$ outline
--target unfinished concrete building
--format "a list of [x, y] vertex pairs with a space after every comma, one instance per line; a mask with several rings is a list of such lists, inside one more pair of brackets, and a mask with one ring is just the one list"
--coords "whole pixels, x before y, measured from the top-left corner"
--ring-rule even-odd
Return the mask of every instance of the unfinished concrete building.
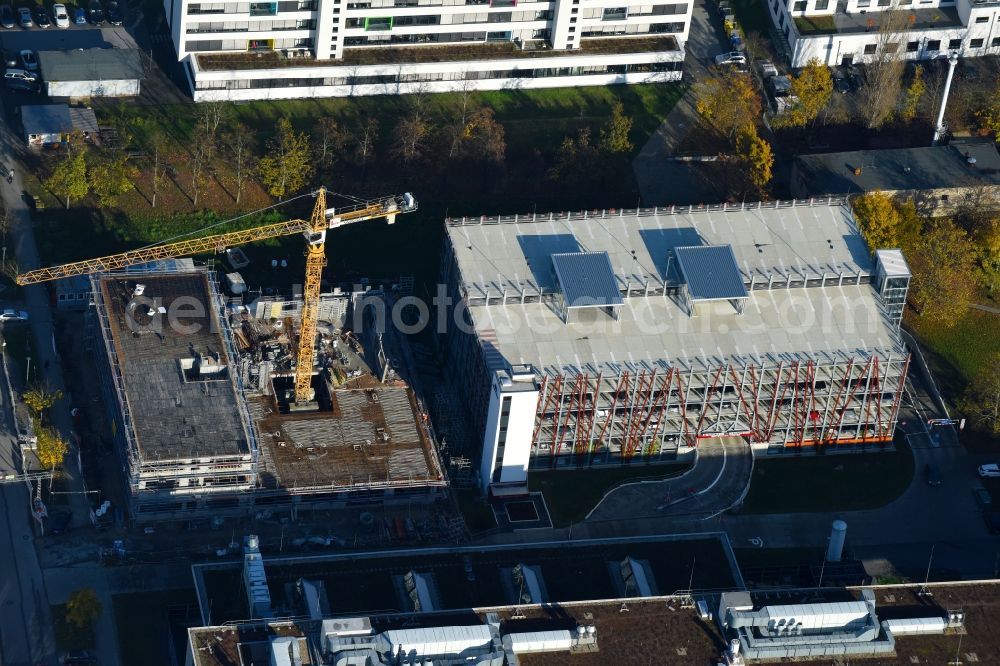
[[711, 437], [740, 435], [752, 446], [776, 453], [811, 445], [868, 446], [891, 441], [910, 357], [897, 332], [909, 282], [909, 269], [898, 249], [870, 253], [845, 202], [829, 200], [723, 206], [449, 219], [442, 272], [455, 303], [448, 326], [449, 367], [482, 438], [481, 484], [495, 493], [523, 491], [528, 469], [674, 459], [680, 449]]
[[291, 413], [283, 396], [294, 380], [293, 341], [297, 339], [296, 307], [266, 308], [265, 317], [255, 319], [247, 308], [227, 306], [219, 295], [213, 272], [191, 268], [177, 271], [140, 271], [94, 276], [92, 330], [99, 334], [98, 354], [111, 428], [125, 470], [131, 519], [138, 521], [246, 514], [258, 507], [293, 509], [435, 500], [447, 486], [427, 425], [411, 389], [400, 382], [383, 383], [370, 376], [360, 343], [343, 330], [345, 305], [332, 308], [339, 317], [321, 324], [315, 364], [319, 411]]
[[116, 445], [123, 466], [131, 517], [138, 521], [185, 516], [195, 511], [224, 514], [228, 512], [249, 510], [252, 505], [252, 489], [257, 485], [258, 445], [235, 372], [230, 372], [235, 354], [211, 274], [205, 271], [151, 273], [147, 271], [93, 276], [94, 311], [105, 361], [96, 363], [103, 375], [102, 387]]

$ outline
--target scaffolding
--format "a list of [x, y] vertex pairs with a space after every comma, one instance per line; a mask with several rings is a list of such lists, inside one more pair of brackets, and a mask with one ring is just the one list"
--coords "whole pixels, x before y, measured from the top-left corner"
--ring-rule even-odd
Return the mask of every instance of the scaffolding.
[[891, 441], [910, 357], [891, 350], [875, 350], [866, 358], [842, 352], [835, 354], [765, 354], [712, 365], [703, 361], [665, 369], [624, 369], [616, 375], [580, 373], [574, 376], [557, 375], [542, 377], [531, 453], [553, 465], [574, 453], [578, 463], [588, 464], [596, 461], [668, 458], [674, 456], [681, 445], [694, 446], [704, 437], [743, 436], [748, 442], [788, 448], [883, 443]]

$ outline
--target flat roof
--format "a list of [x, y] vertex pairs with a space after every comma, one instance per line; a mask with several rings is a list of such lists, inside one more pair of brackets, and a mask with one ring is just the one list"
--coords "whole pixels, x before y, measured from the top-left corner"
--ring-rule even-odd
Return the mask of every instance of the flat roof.
[[[796, 157], [797, 185], [813, 196], [866, 192], [874, 190], [895, 191], [973, 187], [979, 185], [1000, 186], [1000, 154], [991, 138], [985, 141], [956, 142], [943, 146], [871, 150], [805, 155]], [[970, 158], [975, 160], [974, 164], [969, 163]]]
[[621, 305], [623, 301], [606, 251], [552, 254], [552, 263], [564, 297], [565, 306], [569, 308], [613, 306]]
[[727, 245], [676, 247], [674, 251], [681, 271], [689, 290], [690, 296], [693, 300], [720, 300], [746, 298], [748, 294], [731, 248]]
[[43, 105], [25, 105], [21, 107], [21, 122], [26, 134], [57, 134], [71, 132], [74, 126], [69, 107], [65, 104], [47, 104]]
[[[874, 353], [906, 354], [872, 287], [866, 284], [873, 271], [872, 260], [848, 207], [842, 204], [800, 205], [773, 204], [717, 207], [713, 210], [665, 208], [603, 214], [548, 215], [448, 221], [447, 231], [459, 270], [457, 279], [468, 299], [469, 313], [478, 336], [484, 341], [491, 370], [510, 364], [531, 364], [547, 375], [608, 372], [673, 367], [713, 367], [733, 360], [760, 363], [765, 355], [773, 360], [799, 353], [814, 356], [864, 356]], [[713, 303], [693, 318], [672, 294], [679, 284], [668, 275], [671, 251], [677, 247], [729, 244], [745, 286], [754, 285], [741, 316], [727, 303]], [[562, 249], [608, 253], [624, 303], [616, 320], [582, 310], [565, 324], [547, 296], [558, 292], [548, 257]], [[810, 288], [761, 289], [769, 284]]]
[[83, 81], [142, 80], [145, 76], [138, 49], [103, 48], [39, 51], [38, 56], [40, 70], [45, 81]]
[[[126, 399], [132, 416], [131, 424], [140, 454], [146, 462], [205, 457], [249, 455], [248, 435], [240, 415], [238, 398], [229, 371], [211, 380], [188, 379], [181, 363], [199, 354], [233, 371], [222, 339], [206, 272], [168, 274], [135, 273], [97, 277], [99, 298], [108, 315], [111, 341], [121, 369]], [[163, 308], [165, 313], [156, 312], [151, 322], [140, 313], [132, 317], [133, 292], [137, 281], [145, 285], [138, 308]], [[170, 313], [179, 314], [178, 325], [169, 325]]]
[[265, 462], [279, 487], [303, 489], [312, 486], [371, 487], [375, 485], [443, 483], [444, 479], [430, 440], [419, 421], [418, 411], [412, 392], [404, 387], [381, 385], [364, 389], [336, 389], [332, 393], [333, 412], [279, 414], [270, 397], [251, 401], [250, 410], [261, 434], [260, 440], [270, 453]]

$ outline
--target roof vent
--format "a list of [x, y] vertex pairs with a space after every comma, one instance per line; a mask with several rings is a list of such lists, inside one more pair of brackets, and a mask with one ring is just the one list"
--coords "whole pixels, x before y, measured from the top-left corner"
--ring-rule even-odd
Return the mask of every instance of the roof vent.
[[966, 152], [965, 155], [966, 161], [969, 166], [973, 167], [976, 165], [977, 161], [975, 157], [970, 154], [971, 153]]

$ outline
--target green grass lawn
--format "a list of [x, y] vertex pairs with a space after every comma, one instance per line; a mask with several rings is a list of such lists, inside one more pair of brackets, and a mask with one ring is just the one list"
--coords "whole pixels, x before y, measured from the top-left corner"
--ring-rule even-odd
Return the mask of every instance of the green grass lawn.
[[529, 490], [543, 493], [554, 527], [565, 527], [583, 520], [609, 490], [628, 482], [643, 480], [659, 480], [688, 469], [688, 464], [669, 464], [652, 466], [633, 465], [635, 466], [567, 470], [563, 471], [541, 471], [529, 472]]
[[966, 384], [979, 370], [984, 359], [991, 354], [1000, 351], [1000, 315], [971, 309], [954, 326], [947, 328], [927, 323], [916, 317], [908, 317], [907, 324], [919, 340], [935, 358], [928, 358], [947, 400], [953, 401]]
[[56, 644], [57, 648], [61, 651], [91, 650], [96, 646], [92, 629], [81, 629], [66, 619], [66, 604], [51, 606]]
[[837, 32], [833, 17], [831, 16], [813, 16], [809, 17], [796, 17], [795, 22], [798, 32], [803, 35], [828, 34], [832, 34]]
[[750, 488], [742, 512], [759, 514], [855, 510], [878, 508], [894, 500], [907, 488], [914, 474], [913, 456], [908, 446], [898, 441], [896, 452], [853, 454], [832, 454], [770, 459], [757, 459]]

